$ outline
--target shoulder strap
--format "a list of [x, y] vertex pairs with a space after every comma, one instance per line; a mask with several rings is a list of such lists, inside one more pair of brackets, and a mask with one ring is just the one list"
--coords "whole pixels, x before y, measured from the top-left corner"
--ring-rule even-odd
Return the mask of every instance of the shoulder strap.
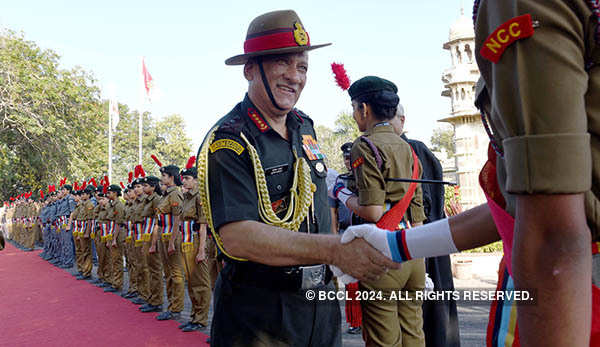
[[368, 137], [364, 136], [360, 136], [360, 139], [367, 143], [371, 150], [373, 151], [375, 158], [377, 166], [381, 171], [382, 169], [383, 162], [380, 154], [376, 146], [375, 145]]
[[[391, 231], [396, 230], [404, 215], [408, 208], [416, 190], [417, 182], [411, 182], [407, 191], [403, 198], [397, 203], [386, 213], [381, 218], [377, 223], [377, 227]], [[413, 160], [413, 166], [412, 179], [418, 179], [419, 169], [419, 163], [418, 158], [414, 150], [411, 145], [411, 149]]]

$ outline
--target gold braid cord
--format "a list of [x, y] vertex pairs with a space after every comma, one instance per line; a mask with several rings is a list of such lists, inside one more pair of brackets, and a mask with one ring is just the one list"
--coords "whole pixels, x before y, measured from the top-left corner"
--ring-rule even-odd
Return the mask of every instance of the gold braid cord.
[[[253, 165], [255, 181], [258, 194], [259, 215], [264, 223], [297, 232], [303, 220], [307, 218], [310, 207], [313, 203], [313, 196], [317, 186], [312, 182], [309, 165], [303, 157], [299, 158], [294, 150], [295, 157], [293, 182], [290, 192], [290, 203], [285, 216], [281, 219], [276, 215], [272, 208], [263, 167], [256, 150], [250, 143], [243, 133], [239, 134], [246, 144]], [[208, 157], [210, 145], [214, 139], [214, 134], [219, 126], [215, 126], [208, 134], [206, 142], [202, 145], [198, 159], [198, 169], [199, 191], [203, 212], [218, 247], [229, 258], [240, 261], [248, 261], [245, 259], [234, 257], [225, 251], [222, 240], [213, 226], [209, 192], [208, 169]]]

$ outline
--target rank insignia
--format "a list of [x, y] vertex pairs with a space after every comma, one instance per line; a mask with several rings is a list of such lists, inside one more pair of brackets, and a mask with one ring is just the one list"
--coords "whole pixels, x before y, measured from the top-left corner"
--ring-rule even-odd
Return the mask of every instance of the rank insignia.
[[352, 164], [352, 168], [355, 169], [362, 165], [364, 162], [364, 161], [363, 157], [359, 157], [359, 158], [355, 160]]
[[303, 148], [306, 155], [309, 159], [310, 160], [315, 160], [324, 159], [325, 155], [321, 152], [320, 147], [318, 144], [311, 135], [302, 135], [303, 139]]
[[230, 139], [221, 139], [212, 143], [209, 148], [211, 153], [213, 153], [218, 150], [221, 149], [228, 149], [233, 151], [238, 155], [239, 155], [244, 151], [244, 147], [242, 145], [235, 141]]
[[294, 34], [294, 38], [296, 42], [299, 46], [306, 46], [309, 42], [309, 38], [307, 33], [299, 22], [295, 22], [294, 25], [295, 29], [293, 33]]
[[494, 63], [497, 63], [506, 49], [517, 40], [530, 37], [534, 34], [534, 27], [530, 13], [510, 19], [510, 20], [501, 25], [490, 35], [485, 40], [480, 51], [481, 56], [489, 60]]
[[270, 128], [266, 121], [261, 117], [255, 109], [249, 107], [248, 111], [248, 115], [260, 131], [264, 133], [266, 131]]

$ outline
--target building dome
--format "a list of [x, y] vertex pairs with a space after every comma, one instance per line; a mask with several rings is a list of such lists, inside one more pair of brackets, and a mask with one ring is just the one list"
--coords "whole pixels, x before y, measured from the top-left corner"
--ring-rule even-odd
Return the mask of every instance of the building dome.
[[474, 28], [472, 20], [467, 17], [462, 13], [458, 20], [451, 25], [449, 32], [449, 42], [451, 42], [460, 39], [473, 39], [475, 35], [474, 32]]

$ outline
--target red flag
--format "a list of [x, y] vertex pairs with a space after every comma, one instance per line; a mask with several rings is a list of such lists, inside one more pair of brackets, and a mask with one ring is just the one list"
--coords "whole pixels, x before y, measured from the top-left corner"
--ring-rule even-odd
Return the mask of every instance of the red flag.
[[142, 58], [142, 70], [144, 82], [144, 86], [146, 91], [147, 97], [150, 98], [150, 93], [153, 86], [153, 79], [148, 70], [145, 64], [144, 58]]

